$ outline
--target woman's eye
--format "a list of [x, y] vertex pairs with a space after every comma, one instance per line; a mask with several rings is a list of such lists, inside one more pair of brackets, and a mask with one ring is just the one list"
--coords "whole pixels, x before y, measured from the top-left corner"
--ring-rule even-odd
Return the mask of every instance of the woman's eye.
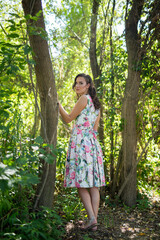
[[77, 81], [75, 85], [83, 85], [83, 82], [79, 82], [79, 84]]

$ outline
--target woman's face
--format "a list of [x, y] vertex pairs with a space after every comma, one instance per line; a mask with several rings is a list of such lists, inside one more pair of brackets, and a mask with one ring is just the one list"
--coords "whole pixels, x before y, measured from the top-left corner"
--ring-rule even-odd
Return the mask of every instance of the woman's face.
[[75, 90], [78, 95], [83, 95], [88, 93], [88, 89], [90, 85], [91, 84], [87, 84], [85, 79], [83, 77], [79, 77], [76, 79]]

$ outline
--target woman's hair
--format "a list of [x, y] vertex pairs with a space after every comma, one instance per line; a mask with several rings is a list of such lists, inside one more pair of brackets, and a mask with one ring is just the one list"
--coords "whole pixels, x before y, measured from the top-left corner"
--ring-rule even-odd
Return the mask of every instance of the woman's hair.
[[90, 85], [88, 91], [88, 93], [91, 97], [92, 98], [95, 109], [100, 109], [101, 105], [96, 93], [96, 89], [95, 88], [91, 77], [90, 76], [83, 73], [79, 74], [75, 77], [74, 83], [72, 87], [74, 89], [76, 85], [76, 79], [79, 77], [83, 77], [88, 85], [89, 83]]

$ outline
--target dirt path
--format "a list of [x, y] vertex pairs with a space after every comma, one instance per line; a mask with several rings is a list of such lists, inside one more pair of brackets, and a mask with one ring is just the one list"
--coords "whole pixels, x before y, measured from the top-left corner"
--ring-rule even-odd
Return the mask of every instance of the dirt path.
[[146, 209], [137, 207], [133, 209], [122, 206], [109, 206], [101, 207], [99, 213], [99, 219], [98, 217], [99, 225], [97, 231], [93, 232], [94, 231], [84, 231], [80, 230], [78, 222], [71, 222], [67, 223], [66, 228], [66, 235], [62, 240], [90, 240], [92, 239], [97, 240], [101, 239], [108, 240], [114, 239], [115, 240], [135, 239], [148, 240], [160, 240], [160, 203], [157, 202], [150, 207]]

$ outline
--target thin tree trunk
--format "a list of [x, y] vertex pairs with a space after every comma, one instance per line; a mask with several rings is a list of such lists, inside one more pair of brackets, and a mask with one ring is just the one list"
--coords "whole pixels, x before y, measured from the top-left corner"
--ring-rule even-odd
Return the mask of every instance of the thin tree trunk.
[[[92, 12], [91, 21], [90, 46], [89, 54], [90, 58], [90, 63], [94, 80], [95, 85], [96, 89], [101, 88], [101, 82], [100, 78], [101, 74], [100, 66], [98, 64], [96, 49], [96, 41], [97, 27], [97, 23], [98, 11], [100, 3], [100, 0], [93, 0]], [[102, 105], [101, 112], [101, 117], [98, 131], [99, 133], [99, 138], [100, 142], [104, 145], [104, 131], [103, 114], [103, 107]], [[101, 97], [102, 99], [102, 96]]]
[[100, 87], [100, 78], [99, 80], [100, 74], [100, 68], [98, 64], [96, 50], [96, 43], [97, 25], [97, 20], [98, 12], [100, 1], [98, 0], [93, 0], [92, 12], [91, 21], [91, 29], [90, 44], [90, 48], [89, 52], [90, 58], [90, 62], [92, 71], [95, 84], [96, 88]]
[[[126, 32], [126, 43], [128, 55], [128, 77], [126, 83], [124, 97], [122, 107], [123, 133], [122, 131], [122, 157], [123, 167], [121, 173], [121, 183], [122, 185], [132, 168], [136, 165], [137, 153], [137, 146], [136, 123], [136, 113], [138, 105], [138, 97], [140, 81], [140, 58], [141, 60], [140, 51], [140, 40], [138, 34], [137, 26], [140, 19], [142, 8], [143, 8], [144, 0], [134, 0], [132, 3], [132, 7], [126, 19], [126, 24], [125, 28]], [[122, 200], [126, 205], [131, 206], [136, 203], [136, 186], [137, 180], [136, 167], [132, 176], [127, 183], [121, 195]]]
[[[45, 33], [45, 27], [43, 14], [41, 0], [22, 0], [22, 4], [25, 15], [29, 14], [35, 17], [37, 13], [41, 13], [37, 21], [30, 19], [28, 20], [27, 24], [30, 43], [34, 53], [33, 56], [35, 63], [35, 70], [37, 83], [39, 90], [40, 95], [41, 113], [42, 117], [41, 122], [41, 135], [45, 141], [51, 144], [56, 147], [57, 124], [58, 122], [58, 113], [57, 96], [53, 71], [51, 60], [50, 58], [48, 44], [45, 38], [39, 35], [42, 29]], [[48, 164], [43, 161], [41, 182], [38, 187], [38, 195], [36, 201], [36, 206], [43, 206], [52, 207], [53, 203], [54, 185], [55, 181], [56, 169], [56, 161], [54, 160], [53, 164]], [[32, 26], [32, 31], [30, 30]]]
[[[98, 63], [96, 49], [96, 41], [97, 27], [97, 23], [98, 11], [100, 3], [100, 0], [93, 0], [92, 10], [90, 35], [90, 50], [89, 48], [90, 63], [93, 76], [96, 89], [101, 89], [101, 79], [100, 81], [101, 72], [100, 67]], [[101, 106], [101, 115], [100, 122], [98, 130], [99, 134], [99, 139], [103, 146], [104, 146], [104, 131], [103, 112], [103, 103]], [[105, 197], [105, 195], [104, 188], [101, 188], [100, 193], [102, 202], [104, 201]], [[101, 94], [100, 100], [104, 98], [103, 97]], [[106, 173], [106, 169], [105, 167], [105, 171]], [[104, 151], [103, 152], [105, 155]]]
[[111, 112], [110, 129], [111, 129], [110, 134], [111, 147], [110, 148], [111, 153], [110, 154], [110, 172], [111, 188], [112, 188], [113, 181], [114, 175], [114, 132], [113, 128], [114, 118], [114, 113], [115, 115], [113, 108], [114, 110], [114, 72], [113, 61], [114, 63], [113, 55], [113, 51], [112, 30], [113, 19], [115, 6], [115, 0], [113, 0], [112, 15], [111, 14], [110, 29], [110, 50], [111, 68], [111, 100]]
[[[32, 137], [35, 138], [37, 131], [39, 127], [40, 122], [40, 118], [37, 105], [35, 100], [35, 106], [34, 110], [35, 108], [34, 113], [34, 122], [31, 133]], [[37, 85], [36, 83], [35, 90], [35, 96], [37, 100], [38, 98], [38, 92]]]

